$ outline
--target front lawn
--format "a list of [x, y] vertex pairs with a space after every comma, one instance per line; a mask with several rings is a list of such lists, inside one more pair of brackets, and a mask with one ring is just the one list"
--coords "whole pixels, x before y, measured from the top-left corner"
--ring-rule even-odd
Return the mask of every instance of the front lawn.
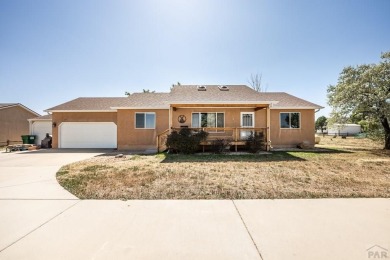
[[319, 149], [310, 151], [277, 151], [270, 154], [222, 155], [203, 154], [191, 155], [160, 154], [154, 155], [128, 155], [124, 158], [115, 158], [115, 154], [108, 154], [62, 167], [57, 174], [57, 179], [62, 186], [78, 197], [84, 199], [255, 199], [298, 198], [334, 198], [357, 197], [390, 197], [390, 153], [366, 139], [340, 138], [333, 139], [326, 137]]

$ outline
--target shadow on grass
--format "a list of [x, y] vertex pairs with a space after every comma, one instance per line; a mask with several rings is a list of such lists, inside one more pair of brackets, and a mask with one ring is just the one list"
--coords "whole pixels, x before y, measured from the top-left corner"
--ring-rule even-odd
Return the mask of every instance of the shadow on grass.
[[390, 150], [380, 149], [376, 149], [372, 150], [369, 150], [371, 154], [372, 154], [376, 156], [382, 157], [385, 156], [390, 157]]
[[328, 154], [347, 153], [352, 153], [350, 152], [341, 150], [333, 149], [318, 149], [314, 150], [309, 150], [301, 151], [297, 150], [281, 151], [274, 151], [269, 153], [259, 154], [233, 154], [235, 153], [227, 154], [203, 154], [201, 153], [193, 155], [175, 154], [164, 154], [165, 158], [160, 162], [163, 163], [194, 162], [243, 162], [270, 162], [293, 161], [305, 161], [316, 156], [319, 156]]
[[11, 152], [20, 155], [24, 155], [43, 154], [55, 154], [76, 153], [112, 153], [117, 152], [113, 149], [107, 148], [108, 149], [100, 148], [63, 148], [59, 149], [44, 149], [28, 151], [29, 150], [21, 151], [17, 151]]

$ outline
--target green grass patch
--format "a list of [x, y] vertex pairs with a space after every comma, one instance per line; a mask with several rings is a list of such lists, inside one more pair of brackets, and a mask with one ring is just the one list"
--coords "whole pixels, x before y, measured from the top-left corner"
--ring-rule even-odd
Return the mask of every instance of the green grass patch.
[[128, 159], [131, 160], [141, 160], [142, 159], [141, 155], [135, 154], [137, 155], [133, 155]]
[[65, 175], [69, 173], [69, 166], [63, 166], [63, 168], [62, 166], [58, 172], [57, 172], [56, 176], [59, 177]]
[[90, 165], [92, 166], [87, 166], [82, 169], [83, 172], [95, 172], [101, 170], [113, 168], [112, 166], [102, 165]]
[[303, 158], [301, 159], [306, 159], [318, 157], [323, 156], [323, 154], [318, 152], [286, 152], [290, 155], [294, 157]]

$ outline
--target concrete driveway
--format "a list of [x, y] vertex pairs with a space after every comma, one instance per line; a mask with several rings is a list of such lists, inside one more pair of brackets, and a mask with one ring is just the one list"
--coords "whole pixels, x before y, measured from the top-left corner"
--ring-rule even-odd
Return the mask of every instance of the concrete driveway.
[[[331, 199], [309, 200], [275, 200], [165, 201], [107, 201], [79, 200], [60, 187], [55, 179], [55, 174], [61, 165], [99, 155], [102, 151], [54, 151], [49, 151], [5, 154], [0, 152], [0, 259], [268, 259], [384, 259], [385, 254], [390, 260], [390, 199]], [[383, 258], [373, 258], [379, 255]]]

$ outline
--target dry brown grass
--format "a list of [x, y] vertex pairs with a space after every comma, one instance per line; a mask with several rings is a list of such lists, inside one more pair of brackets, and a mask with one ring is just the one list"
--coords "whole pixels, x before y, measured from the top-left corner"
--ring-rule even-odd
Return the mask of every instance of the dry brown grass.
[[267, 155], [166, 155], [162, 154], [145, 156], [129, 155], [125, 158], [116, 158], [109, 154], [66, 166], [59, 171], [57, 177], [61, 185], [80, 198], [97, 199], [242, 199], [281, 198], [329, 198], [352, 197], [390, 197], [390, 153], [369, 140], [350, 138], [346, 139], [325, 137], [319, 146], [322, 149], [310, 151], [294, 151], [286, 152], [280, 151]]

